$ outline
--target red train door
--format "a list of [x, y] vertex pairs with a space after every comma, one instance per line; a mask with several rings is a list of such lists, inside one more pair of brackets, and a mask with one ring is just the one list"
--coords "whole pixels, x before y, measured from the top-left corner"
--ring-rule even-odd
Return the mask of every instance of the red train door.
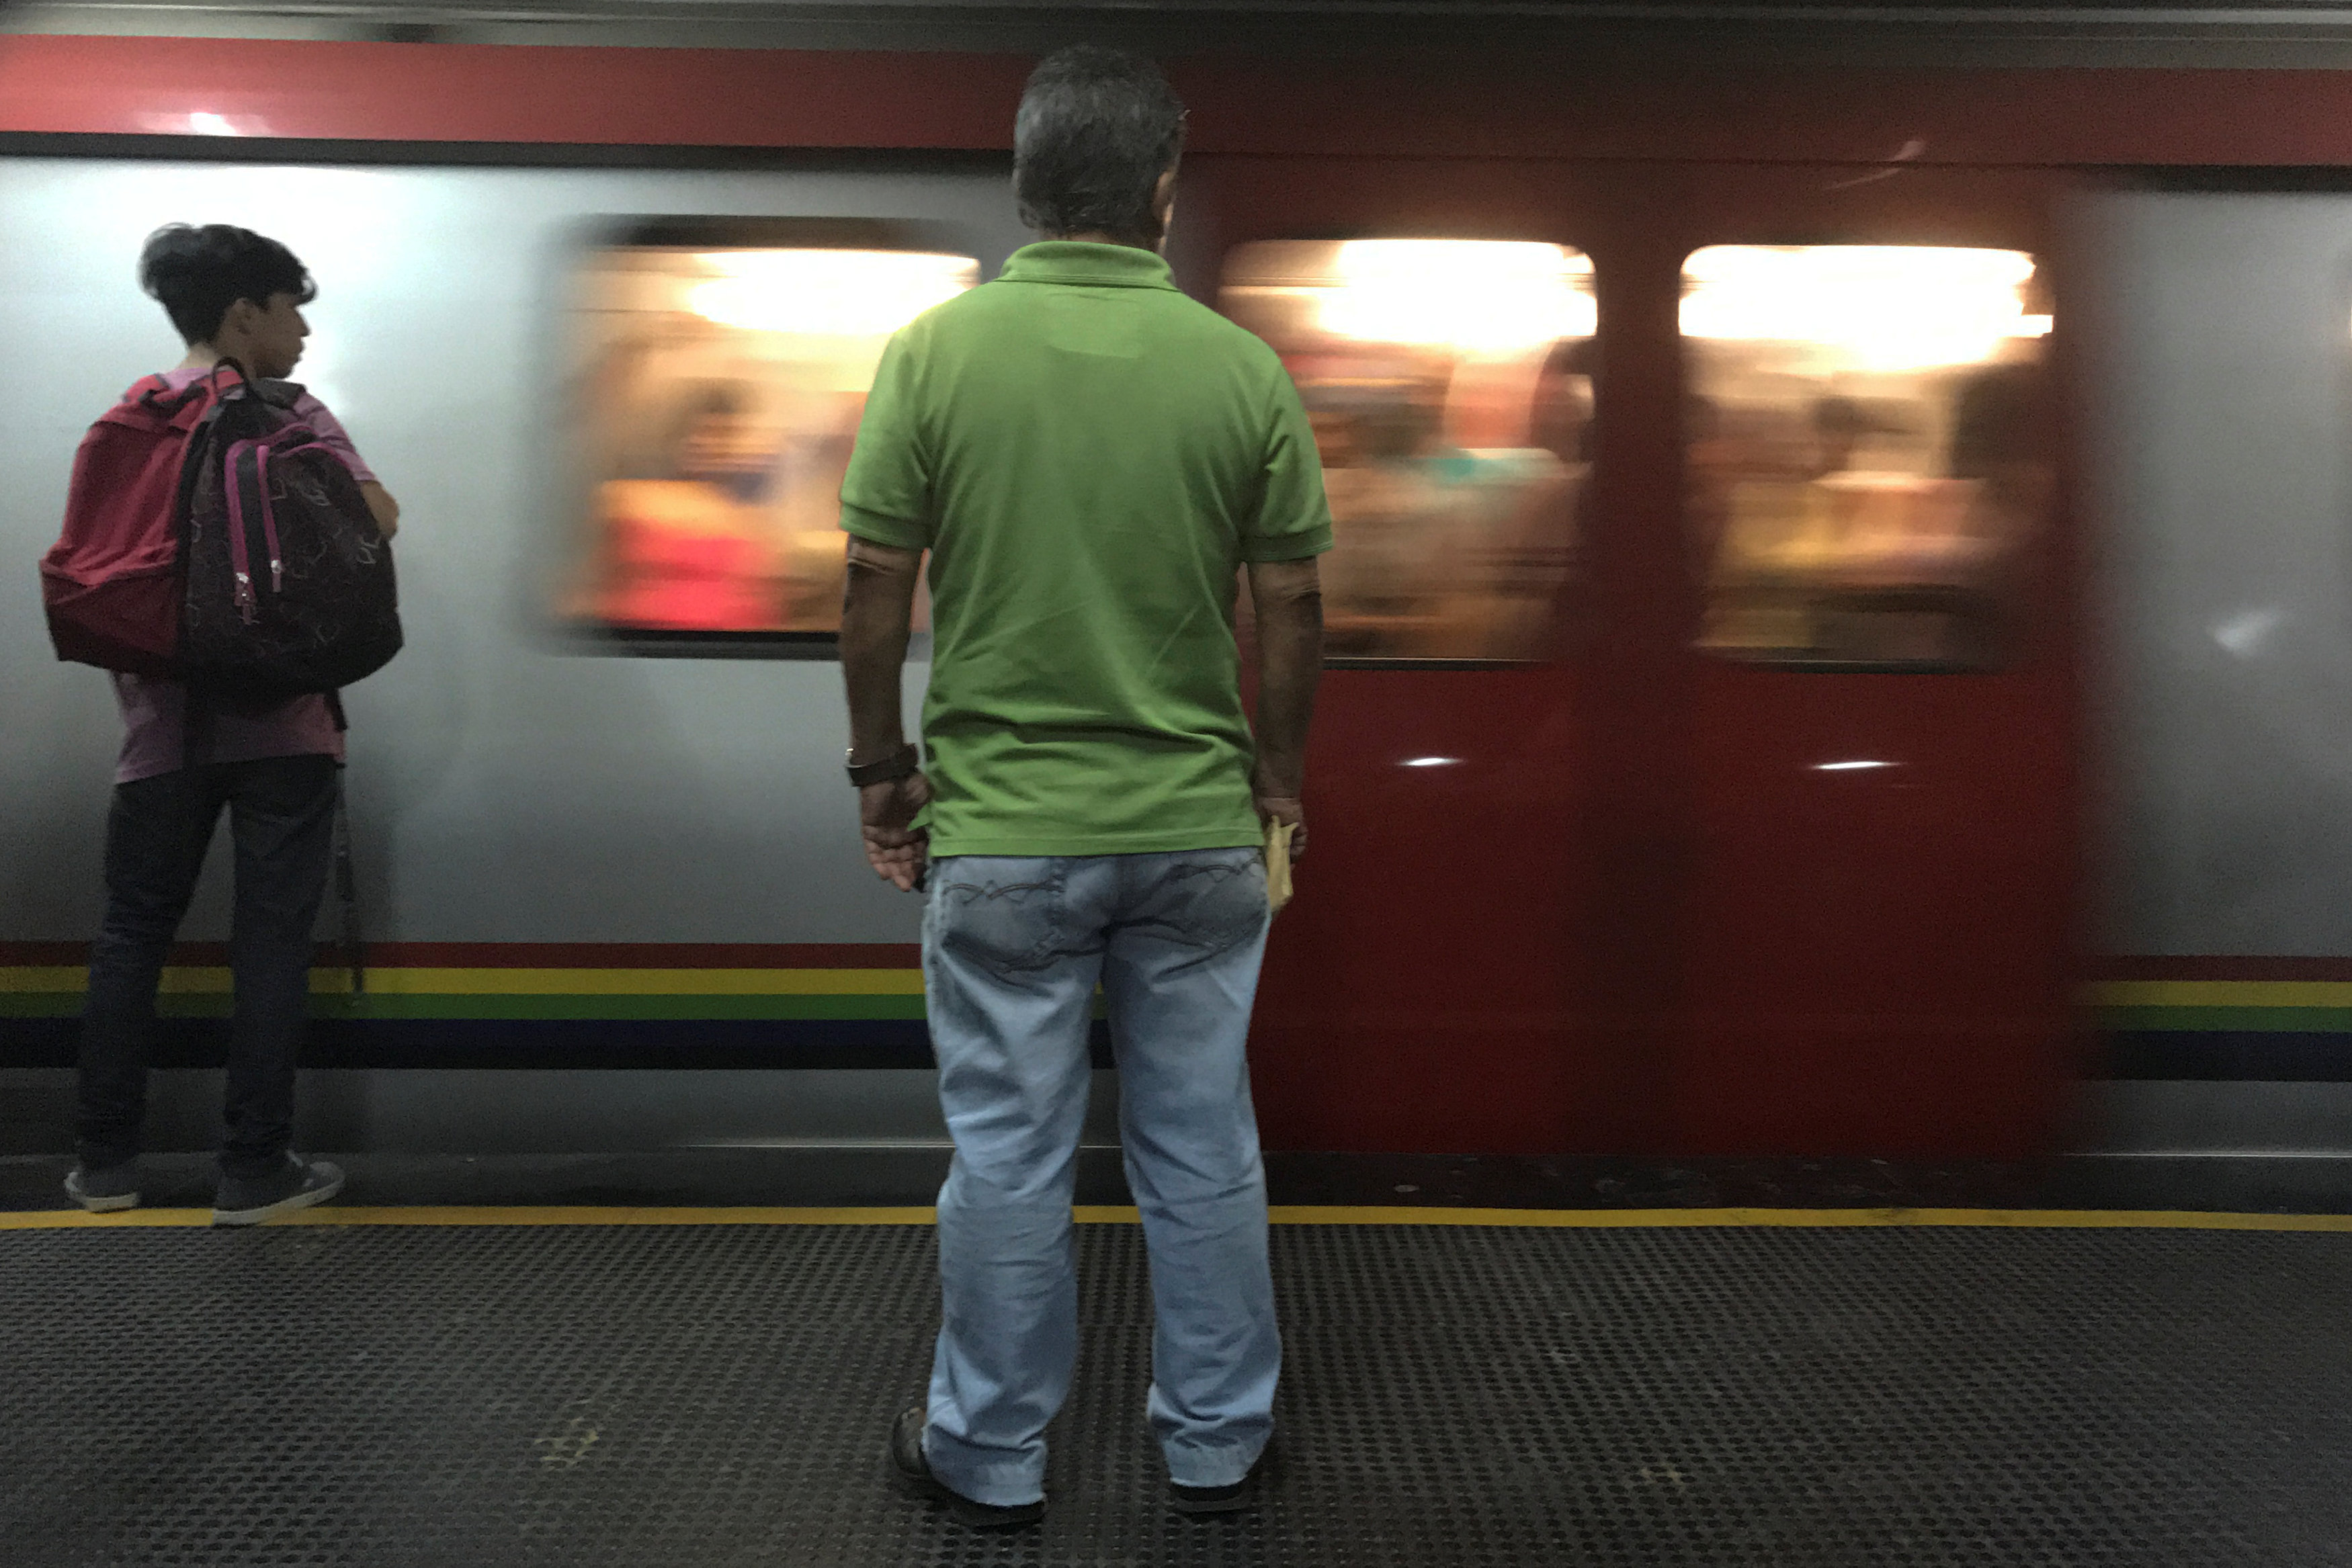
[[[1687, 727], [1687, 767], [1689, 826], [1678, 932], [1682, 1019], [1662, 1109], [1666, 1149], [1722, 1154], [2014, 1155], [2046, 1146], [2064, 1106], [2078, 872], [2075, 846], [2076, 688], [2072, 529], [2058, 484], [2055, 351], [2048, 273], [2060, 177], [2037, 172], [1786, 168], [1687, 170], [1672, 207], [1680, 272], [1683, 522], [1702, 600], [1678, 654]], [[1740, 334], [1811, 339], [1803, 355]]]
[[[1562, 653], [1549, 601], [1539, 647], [1359, 634], [1385, 611], [1409, 629], [1439, 596], [1423, 579], [1485, 548], [1462, 545], [1412, 555], [1383, 607], [1363, 565], [1418, 502], [1377, 488], [1402, 469], [1380, 453], [1412, 445], [1411, 382], [1430, 368], [1407, 344], [1336, 353], [1330, 332], [1305, 331], [1284, 346], [1319, 427], [1349, 452], [1325, 451], [1343, 544], [1326, 567], [1326, 617], [1336, 658], [1322, 685], [1309, 763], [1310, 855], [1273, 937], [1253, 1037], [1254, 1078], [1261, 1122], [1270, 1147], [1538, 1151], [1618, 1141], [1609, 1124], [1627, 1104], [1583, 1030], [1571, 934], [1590, 898], [1577, 830], [1582, 665]], [[1257, 327], [1305, 269], [1325, 277], [1342, 241], [1379, 270], [1383, 241], [1484, 241], [1500, 248], [1469, 257], [1497, 290], [1516, 288], [1512, 257], [1594, 259], [1591, 183], [1557, 166], [1198, 155], [1190, 160], [1173, 257], [1184, 285]], [[1529, 455], [1524, 396], [1518, 434], [1461, 434], [1460, 447], [1490, 443]], [[1497, 355], [1479, 373], [1538, 375], [1543, 354]], [[1436, 436], [1453, 455], [1413, 460], [1425, 472], [1465, 460], [1453, 435]], [[1476, 306], [1481, 287], [1467, 285], [1428, 305]], [[1360, 329], [1371, 340], [1413, 339], [1414, 328], [1376, 325]], [[1357, 302], [1377, 307], [1382, 285], [1370, 276]]]

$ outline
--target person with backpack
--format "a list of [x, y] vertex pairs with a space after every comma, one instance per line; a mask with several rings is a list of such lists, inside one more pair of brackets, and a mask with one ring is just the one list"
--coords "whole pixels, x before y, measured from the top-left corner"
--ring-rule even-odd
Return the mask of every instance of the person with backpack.
[[[315, 285], [287, 246], [238, 226], [170, 225], [147, 240], [139, 276], [188, 344], [178, 367], [142, 380], [92, 429], [78, 455], [64, 538], [44, 563], [44, 587], [59, 655], [110, 667], [125, 727], [105, 841], [106, 914], [91, 955], [79, 1051], [77, 1160], [65, 1189], [87, 1211], [135, 1207], [152, 1024], [160, 976], [224, 806], [230, 813], [236, 883], [230, 955], [235, 997], [215, 1224], [248, 1225], [331, 1198], [343, 1185], [341, 1169], [289, 1152], [297, 1055], [307, 1013], [313, 928], [331, 864], [343, 743], [340, 701], [300, 671], [240, 669], [231, 643], [278, 632], [294, 603], [309, 657], [345, 644], [295, 592], [327, 573], [348, 600], [350, 580], [365, 580], [373, 645], [341, 670], [373, 668], [399, 645], [383, 541], [395, 531], [399, 510], [329, 410], [283, 379], [301, 358]], [[348, 515], [324, 530], [301, 521], [315, 513]]]

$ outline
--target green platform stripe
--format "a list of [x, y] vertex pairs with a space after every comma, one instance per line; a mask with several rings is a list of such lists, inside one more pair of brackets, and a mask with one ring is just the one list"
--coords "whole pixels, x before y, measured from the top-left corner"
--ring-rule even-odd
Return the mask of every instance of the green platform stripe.
[[83, 994], [79, 990], [71, 992], [0, 992], [0, 1019], [78, 1017], [81, 1010]]

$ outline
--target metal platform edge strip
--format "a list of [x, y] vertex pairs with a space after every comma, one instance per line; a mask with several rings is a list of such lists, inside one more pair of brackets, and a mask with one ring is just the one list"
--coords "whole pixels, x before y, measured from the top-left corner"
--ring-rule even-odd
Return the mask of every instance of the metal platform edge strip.
[[[1276, 1206], [1268, 1213], [1273, 1224], [1579, 1228], [1739, 1227], [1965, 1227], [2016, 1228], [2139, 1228], [2352, 1233], [2352, 1215], [2137, 1210], [1865, 1207], [1851, 1208], [1715, 1207], [1630, 1209], [1525, 1209], [1425, 1207]], [[454, 1227], [509, 1226], [924, 1226], [935, 1223], [935, 1209], [924, 1207], [771, 1207], [356, 1206], [320, 1207], [288, 1216], [276, 1225]], [[100, 1215], [68, 1209], [0, 1212], [0, 1230], [202, 1228], [211, 1224], [209, 1209], [153, 1208]], [[1132, 1206], [1076, 1206], [1073, 1217], [1080, 1224], [1136, 1224], [1139, 1215]]]

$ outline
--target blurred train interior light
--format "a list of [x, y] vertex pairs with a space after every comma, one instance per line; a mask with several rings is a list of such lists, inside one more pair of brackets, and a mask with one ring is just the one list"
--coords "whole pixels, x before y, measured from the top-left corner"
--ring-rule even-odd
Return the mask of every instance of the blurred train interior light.
[[1596, 315], [1590, 257], [1560, 246], [1535, 242], [1385, 239], [1345, 242], [1337, 247], [1332, 277], [1323, 287], [1317, 318], [1324, 329], [1338, 336], [1391, 343], [1448, 345], [1474, 351], [1495, 352], [1593, 335]]
[[1854, 759], [1822, 763], [1814, 765], [1816, 771], [1854, 771], [1889, 768], [1899, 765], [1892, 761], [1874, 759]]
[[1859, 370], [1896, 371], [1981, 363], [1996, 359], [2007, 340], [2042, 337], [2052, 329], [2052, 317], [2026, 310], [2026, 288], [2036, 269], [2032, 256], [2017, 251], [1938, 246], [1717, 246], [1697, 250], [1685, 260], [1680, 324], [1685, 338], [1809, 343], [1834, 351]]
[[889, 334], [923, 311], [973, 286], [978, 280], [978, 263], [969, 256], [912, 252], [818, 249], [719, 251], [698, 258], [717, 276], [695, 285], [688, 294], [689, 308], [709, 321], [742, 329], [841, 337], [867, 337]]
[[1291, 297], [1306, 306], [1314, 328], [1332, 338], [1493, 355], [1535, 350], [1561, 339], [1591, 338], [1596, 324], [1591, 259], [1579, 251], [1539, 242], [1406, 239], [1377, 239], [1339, 242], [1281, 241], [1254, 243], [1237, 252], [1226, 277], [1228, 290]]
[[1416, 768], [1431, 768], [1458, 765], [1461, 759], [1457, 758], [1431, 756], [1406, 759], [1402, 766]]

